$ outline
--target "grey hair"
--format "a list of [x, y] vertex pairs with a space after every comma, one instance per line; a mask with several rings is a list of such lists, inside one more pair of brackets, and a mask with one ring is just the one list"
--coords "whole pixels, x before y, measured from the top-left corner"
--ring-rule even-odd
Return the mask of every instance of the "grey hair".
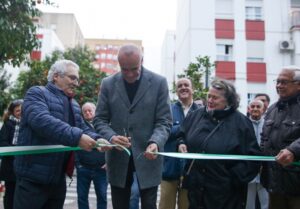
[[260, 104], [261, 108], [264, 108], [264, 103], [259, 99], [254, 99], [249, 103], [248, 107], [249, 106], [253, 103], [256, 102]]
[[141, 61], [142, 61], [143, 57], [143, 55], [142, 51], [140, 47], [134, 44], [126, 44], [122, 46], [121, 46], [118, 53], [118, 62], [120, 59], [121, 55], [132, 56], [130, 55], [137, 54], [139, 56]]
[[79, 66], [74, 62], [70, 60], [58, 60], [53, 64], [48, 72], [47, 78], [48, 82], [53, 82], [53, 78], [54, 74], [57, 74], [64, 75], [64, 74], [66, 71], [68, 66], [72, 66], [73, 67], [78, 71], [79, 71]]
[[84, 108], [84, 107], [88, 105], [89, 105], [95, 110], [96, 109], [96, 105], [94, 103], [90, 102], [87, 102], [83, 104], [82, 107], [82, 112]]
[[228, 105], [232, 107], [235, 110], [239, 107], [240, 99], [239, 95], [237, 93], [235, 88], [233, 84], [226, 80], [222, 79], [216, 79], [211, 82], [211, 87], [216, 89], [219, 90], [223, 90], [224, 92], [224, 96], [227, 101]]
[[295, 65], [291, 65], [289, 66], [285, 66], [281, 69], [284, 70], [286, 70], [294, 72], [293, 80], [298, 81], [300, 81], [300, 67], [299, 67]]

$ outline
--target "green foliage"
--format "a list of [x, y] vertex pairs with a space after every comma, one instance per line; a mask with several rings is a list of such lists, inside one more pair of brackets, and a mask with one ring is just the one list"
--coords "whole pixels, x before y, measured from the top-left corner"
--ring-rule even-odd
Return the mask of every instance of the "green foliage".
[[[192, 83], [194, 89], [194, 93], [193, 98], [195, 100], [201, 99], [205, 99], [208, 89], [208, 80], [211, 74], [212, 69], [215, 65], [210, 61], [210, 57], [206, 56], [202, 57], [198, 56], [195, 63], [191, 62], [186, 70], [185, 69], [183, 74], [181, 74], [177, 75], [177, 78], [181, 78], [185, 77], [190, 79]], [[173, 92], [175, 92], [176, 86], [174, 81], [173, 88]], [[204, 83], [206, 84], [204, 87]], [[202, 77], [206, 76], [205, 77], [205, 78]]]
[[0, 47], [0, 66], [3, 66], [6, 62], [15, 66], [20, 64], [21, 62], [25, 60], [29, 53], [35, 48], [39, 46], [38, 40], [36, 36], [36, 28], [32, 21], [32, 17], [40, 16], [40, 13], [35, 7], [32, 0], [1, 0], [0, 7], [0, 38], [1, 42]]
[[81, 106], [85, 102], [89, 101], [96, 103], [100, 85], [101, 81], [105, 76], [105, 74], [95, 69], [92, 64], [94, 60], [94, 53], [90, 52], [87, 47], [79, 47], [71, 48], [64, 52], [55, 51], [48, 57], [43, 61], [34, 61], [30, 63], [28, 71], [22, 71], [19, 76], [15, 85], [11, 92], [15, 97], [19, 98], [23, 98], [27, 90], [31, 87], [37, 85], [47, 85], [47, 77], [48, 71], [53, 63], [57, 60], [62, 59], [68, 59], [73, 61], [79, 65], [80, 69], [80, 85], [76, 92], [75, 98]]
[[7, 72], [2, 68], [0, 68], [0, 113], [2, 116], [5, 109], [6, 109], [10, 101], [11, 101], [11, 97], [7, 89], [9, 86], [10, 85], [9, 80], [11, 76], [12, 75], [7, 74]]

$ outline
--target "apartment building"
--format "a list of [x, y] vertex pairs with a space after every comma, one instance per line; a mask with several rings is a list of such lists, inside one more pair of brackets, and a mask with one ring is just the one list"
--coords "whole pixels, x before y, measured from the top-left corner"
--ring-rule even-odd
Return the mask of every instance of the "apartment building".
[[95, 51], [96, 54], [95, 57], [94, 67], [105, 73], [109, 75], [113, 74], [119, 71], [120, 70], [117, 58], [118, 51], [121, 46], [127, 43], [132, 43], [142, 48], [143, 49], [141, 40], [137, 40], [117, 39], [85, 39], [85, 43], [89, 48], [91, 50]]
[[[174, 50], [174, 68], [175, 74], [181, 74], [187, 67], [190, 62], [194, 62], [196, 56], [210, 56], [211, 60], [216, 62], [216, 69], [212, 75], [230, 80], [234, 83], [241, 98], [241, 103], [240, 110], [245, 113], [248, 102], [257, 93], [266, 93], [270, 95], [272, 102], [277, 100], [274, 81], [283, 66], [288, 65], [296, 65], [300, 66], [300, 0], [212, 0], [208, 1], [190, 0], [177, 0], [178, 8], [175, 34], [176, 38]], [[166, 74], [166, 76], [175, 76]], [[170, 61], [165, 59], [166, 62]]]

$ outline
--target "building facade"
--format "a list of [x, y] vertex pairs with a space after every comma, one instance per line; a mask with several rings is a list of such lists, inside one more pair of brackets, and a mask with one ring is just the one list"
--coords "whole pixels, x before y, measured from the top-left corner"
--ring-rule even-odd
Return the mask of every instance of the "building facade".
[[269, 94], [271, 98], [271, 102], [275, 102], [277, 98], [274, 81], [283, 66], [288, 65], [296, 65], [300, 66], [300, 0], [213, 0], [209, 1], [187, 0], [177, 0], [177, 10], [175, 53], [174, 66], [176, 75], [182, 73], [187, 67], [190, 62], [194, 62], [196, 56], [209, 56], [212, 60], [216, 62], [216, 68], [211, 77], [218, 77], [227, 79], [233, 81], [241, 98], [240, 110], [245, 113], [248, 102], [257, 93], [265, 93]]
[[118, 72], [120, 69], [118, 64], [117, 55], [120, 47], [125, 44], [128, 43], [132, 43], [140, 47], [143, 49], [141, 40], [137, 40], [117, 39], [85, 39], [85, 43], [89, 48], [91, 50], [95, 52], [96, 53], [95, 58], [94, 67], [105, 73], [109, 75]]
[[53, 30], [57, 35], [60, 40], [63, 44], [65, 49], [66, 48], [73, 48], [78, 45], [83, 47], [84, 43], [84, 37], [78, 23], [74, 14], [70, 13], [43, 13], [39, 19], [38, 24], [41, 28]]

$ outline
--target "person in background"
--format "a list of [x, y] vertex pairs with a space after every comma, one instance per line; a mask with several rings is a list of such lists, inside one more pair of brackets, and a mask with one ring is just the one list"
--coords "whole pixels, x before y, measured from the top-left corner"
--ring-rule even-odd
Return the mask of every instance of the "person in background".
[[[79, 84], [79, 66], [75, 63], [69, 60], [59, 60], [52, 65], [47, 76], [48, 82], [46, 86], [35, 86], [30, 88], [26, 93], [22, 107], [22, 112], [19, 137], [17, 145], [23, 146], [46, 145], [53, 145], [78, 146], [87, 151], [91, 151], [97, 145], [96, 141], [100, 136], [90, 130], [83, 120], [80, 107], [74, 99], [75, 91]], [[62, 209], [66, 195], [66, 173], [71, 176], [74, 163], [71, 152], [56, 152], [51, 153], [15, 156], [14, 168], [17, 179], [14, 200], [14, 209], [48, 209], [53, 208], [58, 209]], [[103, 143], [109, 143], [103, 139], [98, 139]], [[106, 150], [110, 148], [106, 146], [100, 150]]]
[[[199, 109], [188, 114], [181, 127], [177, 136], [179, 145], [178, 150], [182, 152], [216, 154], [257, 155], [260, 153], [259, 149], [251, 121], [245, 116], [237, 110], [239, 103], [239, 97], [236, 92], [235, 88], [229, 81], [216, 79], [212, 82], [207, 95], [207, 106]], [[186, 186], [188, 190], [189, 209], [197, 209], [201, 208], [206, 209], [244, 209], [246, 204], [247, 188], [248, 183], [256, 176], [259, 170], [259, 163], [251, 161], [225, 160], [189, 160], [185, 167], [186, 175], [183, 182]]]
[[[96, 195], [97, 199], [97, 209], [107, 209], [107, 185], [105, 165], [105, 153], [94, 150], [88, 152], [83, 150], [79, 150], [81, 151], [76, 151], [75, 156], [75, 162], [77, 174], [77, 183], [78, 205], [78, 209], [89, 209], [89, 203], [88, 198], [91, 182], [93, 182]], [[87, 126], [88, 126], [94, 131], [92, 123], [95, 115], [96, 105], [90, 102], [87, 102], [82, 105], [82, 114], [85, 122]]]
[[[108, 179], [111, 187], [113, 209], [128, 209], [134, 172], [136, 173], [139, 185], [142, 209], [156, 209], [157, 190], [161, 180], [162, 170], [162, 157], [155, 155], [154, 152], [163, 151], [164, 145], [168, 138], [172, 123], [172, 118], [170, 106], [168, 85], [165, 78], [146, 69], [142, 65], [142, 53], [140, 48], [132, 44], [126, 44], [120, 48], [118, 55], [118, 59], [121, 70], [117, 73], [102, 80], [95, 116], [93, 123], [96, 131], [108, 139], [113, 144], [123, 145], [131, 150], [130, 157], [126, 152], [116, 149], [112, 149], [106, 153]], [[144, 157], [140, 155], [144, 152]]]
[[270, 98], [268, 94], [263, 93], [259, 93], [255, 95], [255, 99], [257, 99], [261, 100], [264, 104], [263, 114], [265, 114], [269, 106], [270, 102]]
[[[256, 203], [256, 196], [258, 196], [259, 201], [260, 209], [268, 209], [268, 193], [264, 187], [260, 184], [260, 174], [258, 174], [248, 185], [247, 201], [246, 208], [247, 209], [255, 209]], [[257, 98], [250, 102], [248, 106], [249, 108], [249, 114], [250, 114], [249, 118], [252, 122], [258, 144], [262, 143], [261, 142], [261, 135], [262, 129], [264, 122], [263, 114], [264, 112], [264, 104], [261, 100]]]
[[130, 205], [129, 209], [139, 209], [139, 201], [140, 197], [139, 188], [137, 177], [135, 172], [133, 175], [133, 182], [131, 188]]
[[282, 69], [275, 81], [276, 83], [276, 90], [279, 97], [278, 101], [269, 107], [266, 115], [261, 138], [261, 147], [266, 156], [276, 156], [276, 162], [272, 162], [264, 163], [261, 175], [261, 182], [269, 193], [269, 209], [299, 209], [300, 205], [300, 167], [297, 165], [292, 165], [291, 163], [300, 159], [300, 77], [300, 68], [296, 66], [287, 66]]
[[[21, 114], [21, 107], [23, 103], [23, 100], [19, 99], [11, 102], [8, 108], [3, 117], [3, 121], [4, 123], [0, 131], [0, 147], [7, 146], [16, 146], [18, 138]], [[3, 200], [4, 209], [13, 209], [13, 200], [15, 189], [16, 179], [15, 174], [13, 168], [14, 156], [4, 156], [1, 161], [0, 174], [0, 180], [5, 181], [5, 194]]]
[[[187, 190], [181, 187], [181, 179], [183, 175], [183, 169], [185, 164], [185, 160], [176, 158], [164, 157], [164, 165], [162, 177], [161, 188], [161, 193], [159, 205], [159, 209], [176, 209], [176, 202], [179, 209], [188, 209], [188, 205]], [[187, 78], [180, 78], [176, 83], [176, 93], [178, 97], [178, 101], [172, 105], [173, 124], [169, 138], [165, 145], [165, 152], [177, 152], [177, 147], [176, 134], [178, 133], [180, 125], [188, 113], [193, 111], [199, 108], [199, 106], [193, 102], [193, 89], [191, 81]]]

